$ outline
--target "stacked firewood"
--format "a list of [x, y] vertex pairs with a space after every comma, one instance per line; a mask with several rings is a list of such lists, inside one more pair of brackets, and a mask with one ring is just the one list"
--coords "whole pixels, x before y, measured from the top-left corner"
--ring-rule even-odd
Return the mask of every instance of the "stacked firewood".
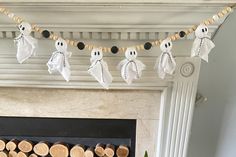
[[56, 157], [96, 157], [94, 156], [103, 157], [115, 157], [113, 156], [122, 157], [128, 157], [129, 153], [129, 149], [126, 145], [121, 145], [117, 147], [111, 144], [107, 144], [105, 145], [100, 143], [98, 144], [94, 147], [87, 147], [83, 145], [79, 144], [71, 146], [67, 144], [60, 142], [55, 143], [51, 144], [51, 143], [45, 141], [41, 141], [36, 143], [29, 140], [23, 140], [19, 141], [15, 139], [8, 141], [4, 139], [0, 139], [0, 157], [43, 157], [47, 156]]

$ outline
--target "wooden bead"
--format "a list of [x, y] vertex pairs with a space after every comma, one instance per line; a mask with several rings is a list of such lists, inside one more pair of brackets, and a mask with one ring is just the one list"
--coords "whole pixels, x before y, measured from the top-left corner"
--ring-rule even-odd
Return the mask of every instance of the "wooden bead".
[[225, 15], [229, 12], [225, 9], [224, 10], [223, 9], [221, 13], [224, 15]]
[[204, 23], [205, 25], [209, 25], [210, 24], [208, 20], [205, 20]]
[[232, 8], [231, 7], [227, 7], [226, 9], [228, 12], [232, 12]]
[[[175, 37], [177, 40], [180, 39], [180, 35], [179, 34], [175, 34]], [[186, 33], [185, 32], [185, 34], [186, 34]]]
[[53, 40], [58, 40], [59, 37], [55, 35], [54, 34]]
[[136, 49], [139, 51], [141, 49], [138, 44], [136, 47]]
[[72, 41], [72, 40], [68, 43], [72, 46], [74, 46], [75, 42], [76, 41]]
[[214, 19], [209, 19], [209, 23], [212, 24], [215, 22]]
[[5, 10], [5, 8], [0, 8], [0, 12], [4, 12]]
[[171, 40], [174, 41], [176, 40], [175, 36], [171, 36]]
[[218, 15], [221, 19], [224, 15], [220, 12], [219, 11]]

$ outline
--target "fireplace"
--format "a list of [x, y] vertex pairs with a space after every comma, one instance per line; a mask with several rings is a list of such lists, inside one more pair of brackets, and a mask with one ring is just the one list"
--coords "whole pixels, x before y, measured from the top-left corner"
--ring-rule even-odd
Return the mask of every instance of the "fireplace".
[[[35, 144], [41, 141], [45, 141], [51, 145], [59, 142], [67, 144], [69, 149], [78, 144], [83, 145], [85, 149], [89, 148], [93, 148], [99, 143], [104, 145], [109, 144], [115, 146], [115, 151], [120, 145], [129, 147], [129, 157], [135, 157], [135, 148], [136, 126], [136, 120], [129, 119], [91, 119], [69, 118], [47, 118], [25, 117], [0, 117], [0, 127], [1, 125], [0, 135], [1, 139], [5, 139], [8, 141], [15, 139], [19, 141], [28, 140]], [[32, 149], [31, 153], [34, 153]]]

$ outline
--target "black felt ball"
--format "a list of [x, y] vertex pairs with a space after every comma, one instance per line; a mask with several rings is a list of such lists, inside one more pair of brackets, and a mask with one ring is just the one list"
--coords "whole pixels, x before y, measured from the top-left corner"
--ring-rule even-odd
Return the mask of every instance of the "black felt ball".
[[50, 32], [48, 30], [44, 30], [43, 32], [42, 30], [42, 36], [45, 38], [49, 38], [50, 36]]
[[182, 39], [186, 34], [184, 31], [180, 31], [179, 34], [179, 35]]
[[112, 46], [111, 51], [113, 54], [119, 53], [118, 52], [119, 50], [117, 46]]
[[144, 49], [147, 50], [151, 49], [152, 45], [150, 42], [146, 42], [144, 45]]
[[79, 42], [78, 41], [77, 46], [79, 50], [83, 50], [85, 48], [85, 44], [83, 42]]

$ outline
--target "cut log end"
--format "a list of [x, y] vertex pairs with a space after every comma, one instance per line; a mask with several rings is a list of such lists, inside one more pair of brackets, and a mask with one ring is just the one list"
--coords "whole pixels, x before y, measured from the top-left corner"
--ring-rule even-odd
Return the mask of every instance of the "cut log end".
[[36, 154], [40, 156], [44, 156], [48, 155], [49, 151], [49, 147], [47, 143], [43, 142], [40, 142], [34, 146], [33, 150]]
[[104, 148], [105, 146], [104, 145], [99, 143], [100, 144], [97, 144], [95, 148], [95, 152], [97, 156], [102, 157], [105, 155], [105, 151]]
[[85, 151], [85, 155], [83, 156], [88, 157], [94, 157], [94, 149], [91, 147], [90, 147]]
[[8, 157], [17, 157], [17, 152], [13, 150], [8, 153]]
[[50, 148], [50, 152], [49, 150], [51, 156], [54, 157], [68, 157], [69, 153], [68, 146], [67, 146], [64, 144], [57, 143], [59, 144], [55, 144]]
[[3, 151], [5, 148], [6, 144], [6, 140], [2, 139], [0, 139], [0, 151]]
[[105, 155], [108, 157], [113, 157], [115, 154], [115, 149], [114, 145], [108, 144], [107, 144], [105, 149], [104, 152], [105, 150]]
[[9, 151], [13, 151], [17, 148], [18, 142], [17, 140], [13, 139], [6, 144], [6, 149]]
[[21, 151], [19, 152], [18, 152], [16, 157], [28, 157], [28, 154]]
[[3, 151], [0, 151], [0, 157], [8, 157], [7, 153]]
[[128, 157], [129, 153], [129, 148], [127, 146], [121, 145], [117, 148], [116, 153], [116, 155], [119, 157]]
[[20, 150], [23, 152], [27, 153], [31, 151], [32, 151], [33, 147], [33, 145], [31, 141], [23, 140], [18, 144], [19, 151]]
[[39, 156], [34, 153], [33, 153], [28, 156], [30, 157], [37, 157]]
[[80, 145], [75, 145], [70, 151], [70, 156], [73, 157], [84, 157], [85, 155], [84, 146]]

